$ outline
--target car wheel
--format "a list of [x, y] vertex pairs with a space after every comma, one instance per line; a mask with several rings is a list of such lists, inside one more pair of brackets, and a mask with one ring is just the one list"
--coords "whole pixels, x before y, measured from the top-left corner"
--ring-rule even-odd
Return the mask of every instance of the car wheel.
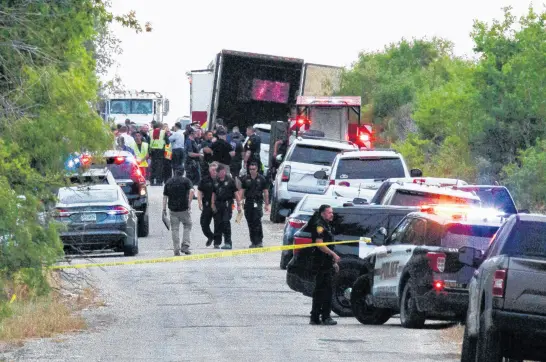
[[502, 353], [501, 336], [500, 332], [492, 330], [486, 330], [485, 325], [483, 313], [480, 319], [479, 334], [477, 343], [478, 349], [477, 347], [478, 360], [481, 362], [498, 362], [502, 361]]
[[418, 311], [416, 302], [415, 297], [415, 289], [413, 281], [410, 278], [405, 285], [400, 303], [400, 317], [401, 325], [406, 328], [423, 328], [426, 319], [424, 314]]
[[141, 237], [147, 237], [149, 234], [149, 216], [147, 213], [142, 216], [138, 218], [138, 236]]
[[477, 337], [472, 337], [468, 335], [468, 329], [469, 328], [465, 327], [462, 346], [461, 357], [461, 362], [476, 362], [477, 352]]
[[347, 260], [343, 260], [339, 262], [339, 272], [334, 275], [332, 286], [333, 291], [332, 296], [332, 309], [338, 316], [345, 317], [350, 317], [354, 315], [351, 307], [351, 301], [350, 296], [354, 282], [356, 281], [360, 273], [358, 264], [353, 261]]
[[270, 221], [274, 223], [281, 223], [285, 220], [284, 219], [279, 213], [280, 205], [275, 201], [274, 200], [271, 204]]
[[292, 258], [292, 253], [283, 253], [285, 254], [281, 254], [280, 267], [281, 270], [286, 270], [288, 264]]
[[360, 323], [370, 325], [381, 325], [387, 322], [391, 318], [392, 314], [391, 310], [382, 308], [377, 308], [373, 306], [371, 295], [371, 278], [367, 275], [359, 277], [354, 284], [351, 294], [351, 305], [354, 316]]
[[139, 253], [138, 242], [138, 233], [135, 233], [134, 240], [134, 245], [124, 245], [123, 252], [124, 250], [124, 256], [135, 256]]

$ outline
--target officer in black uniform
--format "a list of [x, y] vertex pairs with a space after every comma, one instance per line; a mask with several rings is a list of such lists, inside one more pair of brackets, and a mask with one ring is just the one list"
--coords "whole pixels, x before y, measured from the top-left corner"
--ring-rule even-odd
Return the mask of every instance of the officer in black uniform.
[[199, 208], [202, 212], [200, 218], [200, 223], [203, 233], [207, 238], [206, 247], [210, 246], [214, 239], [214, 234], [211, 230], [210, 225], [212, 220], [214, 219], [214, 230], [217, 230], [217, 222], [213, 212], [211, 203], [212, 195], [217, 174], [217, 168], [218, 164], [216, 162], [212, 162], [208, 167], [208, 173], [200, 180], [198, 187], [198, 202]]
[[245, 166], [247, 171], [247, 175], [249, 174], [248, 167], [251, 162], [256, 162], [258, 165], [258, 172], [263, 176], [263, 169], [260, 157], [261, 145], [261, 138], [255, 133], [255, 129], [250, 125], [247, 129], [246, 133], [248, 137], [248, 141], [244, 145], [244, 153]]
[[241, 182], [243, 191], [244, 205], [244, 212], [248, 225], [251, 243], [250, 248], [263, 247], [263, 238], [262, 221], [263, 211], [262, 209], [265, 198], [265, 210], [269, 211], [269, 194], [267, 186], [267, 182], [264, 176], [258, 174], [258, 164], [255, 162], [251, 162], [248, 169], [250, 174], [245, 176]]
[[[313, 293], [311, 317], [310, 324], [315, 325], [323, 324], [326, 325], [335, 325], [338, 323], [331, 318], [332, 284], [333, 273], [339, 271], [338, 263], [340, 259], [338, 255], [333, 251], [333, 246], [320, 246], [313, 248], [313, 270], [316, 275], [315, 282], [315, 287]], [[334, 241], [333, 231], [332, 227], [333, 213], [331, 206], [327, 205], [321, 205], [310, 221], [312, 241], [314, 243], [325, 243]]]
[[217, 168], [217, 176], [212, 195], [212, 207], [217, 227], [214, 232], [214, 244], [215, 248], [219, 248], [222, 241], [222, 234], [224, 237], [224, 245], [221, 249], [232, 249], [231, 230], [231, 226], [230, 222], [232, 215], [232, 209], [234, 197], [237, 201], [237, 211], [242, 213], [241, 206], [240, 194], [236, 185], [235, 180], [228, 175], [229, 171], [228, 166], [221, 164], [219, 164]]

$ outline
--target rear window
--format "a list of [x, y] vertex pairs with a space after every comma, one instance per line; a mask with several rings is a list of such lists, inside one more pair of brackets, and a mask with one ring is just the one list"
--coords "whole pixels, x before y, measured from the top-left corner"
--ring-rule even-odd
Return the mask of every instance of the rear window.
[[83, 189], [81, 190], [67, 189], [63, 189], [59, 191], [59, 201], [64, 204], [89, 203], [99, 203], [103, 202], [108, 203], [116, 201], [118, 198], [118, 194], [116, 190], [93, 190], [95, 189], [87, 190]]
[[428, 193], [403, 190], [397, 190], [392, 199], [391, 205], [412, 206], [419, 206], [429, 204], [459, 204], [478, 205], [480, 204], [479, 200], [470, 199], [441, 194]]
[[521, 221], [512, 232], [510, 238], [501, 254], [505, 254], [511, 256], [522, 256], [546, 258], [546, 223], [542, 222]]
[[341, 150], [337, 149], [320, 147], [316, 146], [302, 145], [297, 145], [293, 151], [288, 161], [328, 166], [331, 166], [337, 154], [341, 152]]
[[442, 238], [441, 245], [450, 248], [460, 248], [464, 246], [468, 246], [476, 248], [483, 251], [488, 248], [490, 241], [497, 231], [499, 227], [497, 226], [479, 225], [449, 224]]
[[137, 166], [130, 162], [123, 162], [125, 163], [117, 164], [108, 164], [107, 167], [110, 171], [115, 179], [131, 179], [131, 177], [137, 167]]
[[70, 178], [70, 182], [74, 184], [84, 183], [85, 184], [108, 184], [108, 179], [103, 175], [99, 176], [73, 176]]
[[370, 158], [340, 159], [337, 168], [336, 179], [377, 179], [384, 180], [390, 178], [398, 178], [405, 177], [404, 167], [400, 158], [394, 158]]
[[257, 128], [255, 133], [260, 137], [261, 141], [262, 144], [266, 144], [269, 145], [270, 143], [270, 132], [266, 130], [258, 129]]

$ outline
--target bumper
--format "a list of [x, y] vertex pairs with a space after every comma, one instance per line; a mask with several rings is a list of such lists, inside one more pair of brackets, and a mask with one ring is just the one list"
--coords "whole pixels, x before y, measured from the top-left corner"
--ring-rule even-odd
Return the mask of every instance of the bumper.
[[119, 230], [94, 230], [92, 231], [80, 231], [64, 232], [60, 234], [61, 240], [65, 246], [72, 247], [83, 250], [92, 250], [103, 249], [111, 247], [115, 248], [118, 247], [123, 247], [129, 240], [127, 233]]
[[293, 291], [299, 292], [308, 297], [311, 297], [313, 292], [314, 286], [314, 282], [307, 281], [301, 278], [297, 275], [289, 272], [287, 272], [287, 276], [286, 278], [287, 284]]
[[538, 334], [543, 336], [546, 335], [546, 316], [527, 314], [497, 310], [493, 310], [492, 312], [493, 326], [500, 331], [504, 331], [512, 333], [516, 332], [534, 337]]
[[416, 298], [418, 310], [425, 313], [427, 316], [434, 317], [441, 319], [449, 319], [464, 320], [468, 306], [469, 299], [468, 290], [451, 290], [449, 289], [439, 292], [432, 290]]

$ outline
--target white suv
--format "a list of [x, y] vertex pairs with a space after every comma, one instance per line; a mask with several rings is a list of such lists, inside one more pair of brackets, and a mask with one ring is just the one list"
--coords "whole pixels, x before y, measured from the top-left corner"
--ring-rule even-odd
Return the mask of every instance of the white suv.
[[[272, 206], [270, 218], [272, 222], [282, 222], [283, 216], [286, 216], [280, 213], [282, 209], [291, 209], [300, 201], [305, 194], [324, 194], [327, 187], [327, 180], [323, 179], [316, 179], [313, 174], [318, 171], [322, 171], [329, 173], [333, 162], [337, 155], [343, 151], [354, 150], [358, 150], [357, 146], [350, 142], [314, 137], [298, 137], [291, 145], [287, 153], [285, 160], [280, 166], [274, 184], [274, 188], [272, 198]], [[290, 213], [286, 210], [284, 214]]]
[[[329, 185], [324, 195], [351, 198], [361, 198], [365, 199], [369, 202], [372, 198], [377, 190], [386, 179], [395, 178], [407, 178], [411, 176], [419, 176], [423, 173], [417, 169], [409, 171], [405, 162], [401, 154], [393, 150], [364, 150], [352, 152], [344, 152], [338, 155], [334, 161], [328, 181]], [[324, 179], [329, 176], [319, 171], [315, 177], [319, 179]]]

